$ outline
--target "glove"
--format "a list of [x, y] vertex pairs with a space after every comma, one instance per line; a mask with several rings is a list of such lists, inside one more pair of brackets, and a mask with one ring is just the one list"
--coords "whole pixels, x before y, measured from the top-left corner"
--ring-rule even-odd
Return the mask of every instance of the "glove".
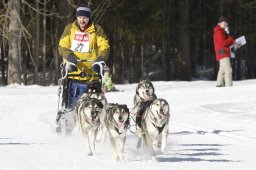
[[231, 47], [230, 50], [232, 53], [235, 53], [235, 49], [236, 51], [235, 47]]
[[228, 36], [230, 34], [229, 27], [225, 27], [224, 29]]
[[98, 59], [97, 59], [93, 62], [91, 70], [94, 71], [103, 77], [103, 67], [105, 64], [104, 58], [101, 56], [99, 56]]
[[104, 57], [100, 56], [93, 62], [95, 63], [96, 62], [105, 61]]
[[70, 53], [67, 57], [67, 61], [75, 64], [76, 66], [77, 62], [77, 59], [71, 54]]
[[236, 50], [242, 46], [241, 43], [242, 42], [234, 42], [234, 50]]
[[70, 53], [67, 57], [67, 61], [70, 62], [66, 64], [66, 68], [68, 72], [78, 71], [76, 70], [78, 70], [76, 65], [77, 63], [77, 59], [71, 54]]

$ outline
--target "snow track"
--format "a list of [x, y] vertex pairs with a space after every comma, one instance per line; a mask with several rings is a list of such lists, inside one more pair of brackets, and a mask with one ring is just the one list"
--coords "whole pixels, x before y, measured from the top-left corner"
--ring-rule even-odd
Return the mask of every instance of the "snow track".
[[[228, 88], [215, 88], [215, 82], [205, 82], [201, 81], [189, 82], [153, 82], [158, 97], [167, 99], [171, 107], [171, 117], [167, 147], [165, 153], [157, 152], [158, 163], [150, 159], [148, 148], [142, 147], [139, 151], [136, 147], [137, 137], [133, 134], [128, 132], [123, 160], [119, 162], [114, 162], [108, 135], [105, 143], [96, 143], [96, 150], [94, 156], [87, 156], [83, 139], [80, 132], [73, 132], [70, 136], [64, 137], [55, 133], [55, 122], [57, 106], [57, 93], [58, 87], [54, 86], [50, 87], [30, 86], [9, 86], [0, 88], [0, 170], [53, 170], [77, 170], [92, 169], [117, 170], [121, 169], [126, 170], [136, 169], [157, 170], [168, 170], [172, 169], [177, 170], [206, 170], [239, 170], [243, 169], [250, 170], [254, 170], [256, 166], [255, 160], [256, 152], [256, 80], [246, 80], [248, 81], [234, 82], [235, 86]], [[117, 85], [116, 87], [124, 92], [107, 93], [106, 96], [109, 102], [127, 104], [129, 108], [133, 108], [133, 97], [135, 93], [136, 84], [130, 85]]]

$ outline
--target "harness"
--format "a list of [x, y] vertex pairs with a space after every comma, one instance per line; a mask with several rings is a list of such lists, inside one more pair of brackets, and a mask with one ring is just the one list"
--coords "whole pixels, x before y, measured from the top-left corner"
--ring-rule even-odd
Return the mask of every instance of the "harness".
[[158, 133], [158, 134], [162, 133], [163, 130], [166, 123], [167, 123], [167, 118], [171, 115], [169, 113], [165, 115], [161, 113], [159, 113], [161, 114], [157, 113], [159, 117], [159, 118], [163, 118], [161, 117], [165, 118], [165, 121], [163, 125], [162, 126], [158, 126], [156, 125], [157, 121], [157, 116], [156, 118], [154, 114], [152, 114], [150, 115], [150, 119], [153, 126], [157, 129]]
[[[132, 109], [130, 113], [131, 114], [137, 115], [135, 116], [137, 117], [143, 117], [143, 114], [149, 106], [150, 106], [153, 101], [154, 100], [148, 100], [144, 101], [144, 99], [139, 96], [139, 97], [141, 100], [141, 102], [138, 102]], [[140, 104], [139, 111], [141, 114], [142, 112], [142, 115], [140, 115], [137, 113], [131, 112], [134, 111], [137, 106], [139, 106]]]
[[167, 122], [166, 122], [161, 126], [163, 127], [159, 127], [157, 126], [152, 122], [151, 122], [154, 127], [158, 130], [158, 134], [162, 133], [163, 130], [165, 125]]
[[[140, 98], [141, 102], [139, 102], [131, 109], [130, 114], [136, 115], [135, 116], [135, 118], [140, 118], [142, 119], [145, 112], [148, 107], [150, 106], [153, 101], [154, 100], [150, 100], [144, 101], [144, 99], [139, 96], [138, 97]], [[131, 116], [130, 116], [134, 123], [135, 123], [134, 125], [130, 125], [129, 124], [128, 129], [131, 133], [136, 134], [136, 132], [134, 132], [130, 129], [132, 126], [136, 126], [136, 123], [137, 124], [135, 119]], [[137, 106], [139, 106], [140, 104], [139, 111], [141, 114], [141, 115], [137, 113], [133, 112]]]
[[114, 126], [115, 129], [118, 134], [121, 135], [123, 132], [120, 133], [118, 128]]

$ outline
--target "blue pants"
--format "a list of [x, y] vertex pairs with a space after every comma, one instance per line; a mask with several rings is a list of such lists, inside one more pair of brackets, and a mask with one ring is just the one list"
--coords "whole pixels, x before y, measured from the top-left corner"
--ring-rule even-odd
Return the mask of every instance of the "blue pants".
[[81, 96], [87, 89], [88, 85], [86, 82], [79, 82], [72, 80], [69, 81], [68, 94], [68, 104], [67, 109], [71, 109], [72, 110], [74, 109], [76, 105], [78, 100]]

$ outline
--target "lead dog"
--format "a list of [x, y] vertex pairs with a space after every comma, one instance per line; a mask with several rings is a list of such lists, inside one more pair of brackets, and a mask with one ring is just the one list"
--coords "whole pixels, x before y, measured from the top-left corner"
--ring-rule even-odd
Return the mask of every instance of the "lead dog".
[[134, 97], [134, 116], [136, 121], [137, 129], [141, 128], [141, 122], [143, 115], [143, 114], [147, 108], [151, 103], [151, 102], [157, 98], [155, 94], [155, 92], [153, 84], [148, 80], [141, 80], [138, 84], [136, 88], [136, 93]]
[[118, 155], [116, 143], [117, 142], [117, 138], [120, 138], [120, 143], [121, 153], [123, 153], [126, 139], [126, 135], [129, 124], [129, 110], [127, 107], [127, 105], [123, 105], [110, 103], [110, 104], [105, 105], [101, 116], [101, 122], [104, 122], [103, 129], [102, 141], [105, 141], [106, 131], [108, 130], [110, 137], [110, 141], [114, 158], [116, 161], [120, 160], [120, 156]]
[[95, 142], [99, 127], [100, 127], [100, 115], [102, 111], [103, 107], [103, 105], [101, 101], [95, 98], [82, 97], [78, 102], [75, 108], [75, 120], [77, 124], [81, 127], [85, 143], [87, 147], [87, 155], [91, 156], [92, 154], [92, 150], [95, 151]]
[[149, 147], [152, 152], [152, 155], [154, 159], [155, 157], [155, 152], [159, 146], [160, 148], [161, 146], [161, 150], [164, 151], [167, 143], [167, 139], [169, 130], [169, 116], [170, 118], [169, 109], [169, 105], [167, 101], [163, 99], [155, 99], [151, 104], [146, 110], [142, 121], [142, 136], [145, 141], [145, 142]]

